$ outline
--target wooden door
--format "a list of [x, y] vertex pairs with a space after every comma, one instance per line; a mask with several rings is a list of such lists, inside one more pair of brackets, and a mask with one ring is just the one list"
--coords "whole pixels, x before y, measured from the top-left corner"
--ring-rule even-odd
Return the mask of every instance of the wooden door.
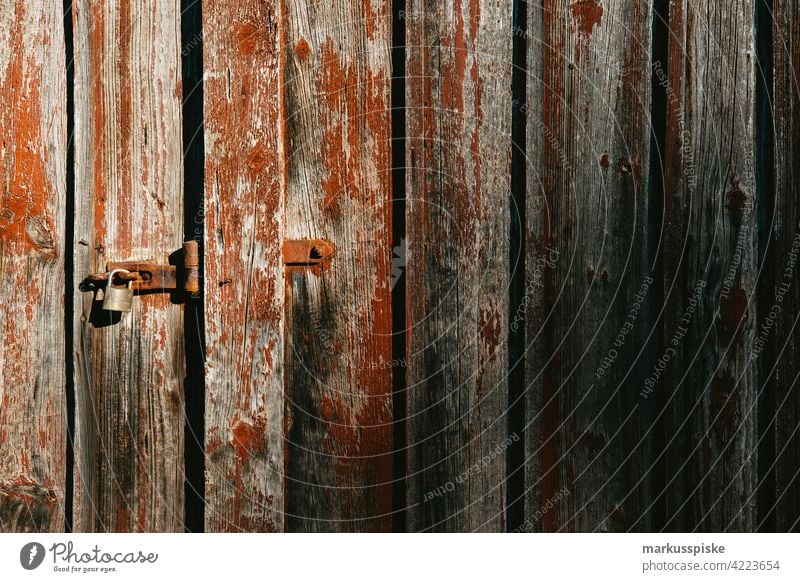
[[[417, 532], [792, 531], [800, 524], [798, 434], [798, 212], [796, 190], [800, 16], [796, 2], [500, 0], [205, 0], [75, 0], [55, 7], [42, 0], [0, 0], [0, 119], [0, 531]], [[109, 261], [174, 265], [177, 281], [134, 297], [130, 314], [104, 310], [100, 286]], [[184, 292], [183, 243], [200, 244], [200, 292]]]

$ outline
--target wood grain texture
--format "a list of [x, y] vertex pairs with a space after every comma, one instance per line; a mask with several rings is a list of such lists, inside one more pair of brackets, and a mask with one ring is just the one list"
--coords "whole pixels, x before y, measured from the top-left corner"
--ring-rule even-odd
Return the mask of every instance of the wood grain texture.
[[389, 0], [315, 1], [287, 0], [287, 105], [289, 138], [286, 237], [291, 239], [322, 238], [334, 244], [337, 252], [328, 270], [287, 272], [287, 527], [294, 531], [390, 531], [392, 494], [391, 203], [390, 81], [391, 15]]
[[[180, 9], [178, 1], [147, 0], [143, 2], [92, 0], [76, 0], [73, 7], [75, 71], [75, 287], [90, 272], [104, 271], [106, 260], [152, 259], [161, 262], [182, 246], [183, 212], [180, 61]], [[74, 339], [76, 414], [74, 527], [76, 531], [181, 531], [183, 526], [183, 489], [184, 365], [182, 307], [171, 303], [169, 294], [154, 294], [135, 298], [132, 313], [121, 316], [103, 311], [91, 293], [76, 293]]]
[[453, 0], [437, 3], [421, 0], [409, 0], [406, 4], [407, 50], [407, 294], [408, 356], [407, 435], [408, 522], [411, 531], [501, 531], [505, 530], [508, 381], [508, 308], [510, 212], [512, 9], [510, 3], [493, 0]]
[[[775, 325], [774, 351], [776, 360], [773, 379], [775, 386], [774, 409], [768, 412], [768, 420], [774, 423], [775, 444], [773, 452], [775, 479], [774, 500], [766, 509], [774, 514], [773, 528], [777, 531], [798, 531], [800, 527], [800, 380], [800, 326], [797, 319], [800, 314], [800, 269], [797, 257], [800, 250], [800, 146], [797, 142], [800, 129], [800, 4], [797, 0], [780, 1], [774, 5], [773, 48], [774, 52], [775, 194], [774, 214], [769, 218], [773, 226], [771, 242], [775, 277], [770, 292], [769, 311], [761, 316], [755, 346], [762, 347], [758, 340], [770, 341], [771, 327]], [[777, 321], [769, 316], [774, 311], [777, 315]]]
[[282, 246], [284, 223], [285, 178], [283, 76], [284, 11], [283, 1], [214, 0], [203, 3], [204, 32], [206, 181], [205, 191], [206, 325], [206, 531], [234, 531], [257, 532], [281, 531], [285, 528], [284, 419], [283, 373], [284, 348]]
[[665, 482], [657, 485], [664, 502], [664, 530], [751, 531], [755, 524], [756, 437], [757, 411], [755, 407], [757, 359], [752, 357], [754, 331], [759, 317], [755, 310], [756, 254], [757, 233], [754, 158], [755, 37], [753, 4], [742, 1], [706, 0], [702, 2], [671, 2], [668, 82], [674, 94], [667, 117], [663, 247], [665, 299], [664, 328], [665, 357], [669, 360], [655, 390], [664, 414]]
[[66, 413], [64, 343], [65, 337], [63, 305], [66, 189], [66, 70], [61, 5], [43, 1], [5, 0], [0, 3], [0, 90], [4, 106], [0, 112], [0, 328], [4, 337], [0, 351], [0, 532], [63, 531], [66, 476]]
[[650, 84], [651, 13], [648, 4], [630, 0], [599, 2], [592, 0], [542, 0], [528, 3], [527, 188], [526, 286], [522, 306], [526, 331], [526, 393], [525, 513], [522, 531], [606, 531], [647, 530], [652, 524], [649, 493], [652, 450], [651, 413], [639, 393], [651, 356], [645, 348], [653, 326], [650, 304], [655, 283], [648, 217], [648, 193], [651, 89]]

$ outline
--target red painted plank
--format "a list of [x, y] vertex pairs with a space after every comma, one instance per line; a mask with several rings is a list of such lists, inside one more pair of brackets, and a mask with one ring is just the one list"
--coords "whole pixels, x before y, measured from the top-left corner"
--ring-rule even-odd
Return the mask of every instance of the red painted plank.
[[649, 224], [651, 21], [648, 5], [633, 0], [611, 3], [589, 0], [549, 0], [528, 3], [527, 186], [526, 282], [522, 313], [514, 315], [526, 329], [526, 421], [525, 512], [521, 531], [606, 531], [647, 530], [652, 527], [652, 406], [639, 395], [657, 339], [652, 336], [655, 281], [653, 250], [647, 243], [655, 225]]
[[206, 423], [206, 531], [278, 532], [285, 528], [284, 419], [283, 373], [284, 343], [283, 223], [286, 182], [283, 55], [285, 14], [282, 1], [212, 0], [203, 4], [204, 33], [206, 186], [205, 195]]
[[407, 51], [407, 256], [406, 275], [408, 338], [408, 467], [407, 471], [409, 528], [413, 531], [501, 531], [505, 530], [506, 474], [505, 452], [508, 447], [508, 330], [511, 145], [512, 5], [494, 0], [452, 0], [435, 6], [427, 1], [406, 1]]
[[287, 528], [296, 531], [384, 531], [391, 528], [392, 471], [391, 230], [391, 142], [390, 81], [391, 13], [389, 0], [355, 0], [348, 2], [320, 3], [291, 0], [287, 2], [287, 52], [286, 106], [288, 128], [286, 238], [320, 238], [332, 242], [338, 251], [327, 270], [287, 272], [286, 324], [287, 467]]
[[66, 478], [66, 419], [64, 337], [64, 275], [66, 184], [66, 77], [64, 40], [60, 3], [19, 0], [5, 3], [0, 10], [0, 97], [4, 103], [0, 113], [0, 326], [4, 337], [0, 347], [0, 532], [63, 531]]

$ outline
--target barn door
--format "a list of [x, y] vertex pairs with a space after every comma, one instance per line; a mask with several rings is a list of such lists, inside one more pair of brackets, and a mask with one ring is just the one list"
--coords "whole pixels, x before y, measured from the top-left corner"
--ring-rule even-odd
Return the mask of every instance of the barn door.
[[[507, 339], [511, 139], [511, 37], [495, 31], [511, 28], [513, 12], [492, 2], [430, 6], [412, 1], [398, 15], [408, 36], [407, 150], [408, 179], [393, 196], [391, 127], [392, 15], [388, 0], [359, 0], [351, 2], [211, 2], [204, 5], [206, 176], [206, 528], [213, 531], [275, 531], [504, 530], [506, 449], [521, 436], [508, 436]], [[321, 269], [282, 265], [281, 245], [320, 238], [336, 248], [334, 258]], [[402, 275], [407, 302], [391, 302]], [[401, 358], [393, 344], [393, 332], [406, 339]], [[437, 57], [424, 48], [441, 42]]]
[[[490, 531], [791, 530], [798, 526], [798, 277], [797, 133], [800, 123], [798, 4], [735, 1], [475, 0], [73, 0], [66, 11], [44, 0], [0, 0], [0, 345], [0, 531]], [[109, 263], [134, 262], [163, 266], [167, 278], [140, 282], [129, 313], [104, 310], [103, 278]], [[199, 244], [202, 263], [192, 268], [191, 242]], [[199, 270], [199, 293], [185, 283]]]

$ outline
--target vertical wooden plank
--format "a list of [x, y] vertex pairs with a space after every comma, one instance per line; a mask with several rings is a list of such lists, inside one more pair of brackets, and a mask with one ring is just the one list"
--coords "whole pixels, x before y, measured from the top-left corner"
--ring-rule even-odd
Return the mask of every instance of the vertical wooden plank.
[[526, 287], [520, 316], [526, 329], [526, 414], [525, 517], [521, 531], [604, 531], [649, 530], [651, 522], [648, 472], [651, 468], [650, 411], [639, 394], [647, 363], [652, 319], [650, 305], [655, 281], [648, 237], [651, 81], [651, 5], [633, 0], [606, 2], [591, 0], [540, 0], [528, 3], [528, 129]]
[[665, 298], [664, 353], [665, 367], [654, 388], [664, 413], [666, 482], [658, 487], [665, 503], [664, 529], [683, 531], [752, 531], [755, 524], [756, 433], [757, 417], [755, 405], [757, 361], [753, 356], [757, 244], [754, 157], [755, 37], [753, 4], [742, 0], [690, 2], [682, 0], [670, 3], [670, 38], [668, 80], [672, 95], [667, 118], [663, 246]]
[[64, 275], [67, 131], [66, 118], [66, 71], [64, 37], [60, 4], [45, 1], [3, 0], [0, 5], [0, 96], [4, 104], [0, 114], [0, 324], [4, 334], [0, 354], [0, 532], [63, 531], [66, 472], [66, 419], [64, 341]]
[[[152, 259], [162, 262], [182, 245], [183, 226], [179, 2], [157, 0], [109, 2], [105, 0], [77, 0], [74, 4], [75, 80], [75, 266], [76, 286], [87, 273], [103, 271], [108, 260]], [[76, 422], [74, 527], [78, 531], [181, 531], [183, 522], [183, 395], [184, 363], [182, 306], [171, 303], [169, 294], [154, 294], [135, 298], [132, 313], [121, 316], [102, 311], [89, 292], [75, 297], [75, 356]]]
[[390, 87], [391, 67], [391, 8], [389, 0], [336, 0], [329, 2], [288, 1], [285, 20], [288, 24], [286, 85], [289, 139], [286, 238], [325, 238], [338, 250], [328, 270], [287, 273], [287, 486], [288, 528], [297, 531], [383, 531], [391, 529], [392, 472], [391, 229], [391, 141]]
[[512, 5], [495, 0], [449, 0], [440, 4], [422, 0], [409, 0], [406, 5], [407, 47], [407, 222], [408, 422], [408, 513], [410, 530], [467, 531], [503, 531], [505, 527], [505, 497], [508, 389], [508, 310], [510, 209]]
[[769, 338], [771, 326], [775, 324], [775, 355], [777, 360], [774, 372], [775, 393], [773, 410], [768, 411], [769, 422], [774, 421], [775, 446], [774, 457], [775, 484], [774, 507], [766, 507], [774, 515], [776, 531], [798, 531], [800, 524], [800, 388], [800, 329], [797, 324], [800, 311], [800, 283], [798, 259], [800, 252], [800, 203], [797, 196], [800, 191], [800, 148], [797, 143], [800, 126], [800, 4], [797, 0], [777, 0], [774, 4], [773, 51], [774, 56], [775, 190], [774, 222], [773, 249], [775, 276], [769, 312], [761, 315], [755, 346], [760, 349]]
[[203, 8], [204, 33], [206, 185], [205, 189], [206, 325], [206, 531], [270, 532], [284, 530], [284, 445], [283, 360], [284, 349], [282, 249], [285, 188], [283, 73], [284, 12], [282, 0], [205, 1]]

